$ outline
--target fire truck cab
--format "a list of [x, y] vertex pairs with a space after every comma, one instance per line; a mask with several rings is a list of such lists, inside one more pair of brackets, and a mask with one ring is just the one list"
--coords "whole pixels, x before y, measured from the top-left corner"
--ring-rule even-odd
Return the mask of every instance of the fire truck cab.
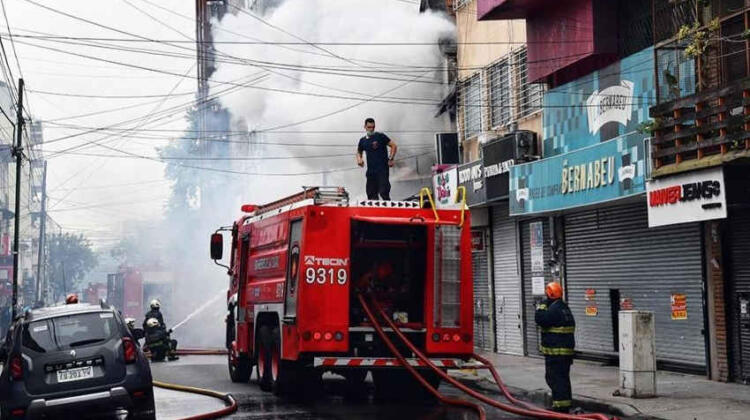
[[[462, 367], [473, 353], [471, 246], [469, 213], [462, 210], [438, 210], [418, 202], [378, 201], [349, 202], [348, 194], [342, 187], [316, 187], [264, 206], [242, 205], [243, 214], [231, 227], [221, 228], [211, 236], [211, 256], [218, 265], [223, 253], [222, 230], [231, 232], [231, 250], [228, 257], [229, 286], [227, 296], [226, 343], [230, 376], [236, 383], [250, 380], [252, 368], [256, 366], [257, 380], [263, 390], [278, 392], [293, 390], [295, 385], [318, 379], [325, 370], [340, 374], [354, 385], [362, 384], [368, 371], [372, 372], [377, 389], [388, 389], [411, 379], [376, 334], [358, 299], [361, 294], [376, 302], [401, 330], [432, 362], [445, 369]], [[427, 380], [439, 384], [439, 377], [425, 372]], [[408, 359], [411, 366], [424, 367], [418, 359]], [[401, 347], [401, 353], [407, 357], [412, 355]]]

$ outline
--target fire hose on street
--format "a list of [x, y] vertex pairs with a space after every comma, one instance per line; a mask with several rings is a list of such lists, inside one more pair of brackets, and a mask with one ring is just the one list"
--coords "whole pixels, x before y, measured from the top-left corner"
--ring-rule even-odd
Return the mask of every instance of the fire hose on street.
[[238, 408], [236, 401], [231, 394], [226, 394], [211, 390], [174, 384], [157, 381], [153, 381], [153, 385], [159, 388], [208, 396], [222, 400], [227, 406], [221, 409], [184, 418], [180, 420], [201, 420], [216, 419], [236, 412]]
[[[473, 398], [501, 410], [514, 414], [541, 419], [578, 420], [586, 419], [601, 420], [609, 420], [609, 417], [602, 414], [590, 414], [574, 415], [555, 412], [535, 407], [519, 400], [512, 396], [503, 383], [499, 375], [489, 361], [474, 354], [473, 357], [483, 363], [492, 373], [493, 377], [501, 391], [511, 404], [502, 403], [481, 394], [458, 381], [433, 364], [424, 354], [411, 343], [395, 324], [385, 313], [378, 303], [373, 298], [372, 303], [380, 316], [388, 325], [400, 340], [427, 366], [444, 380]], [[434, 388], [430, 387], [416, 370], [409, 365], [383, 330], [377, 318], [363, 296], [359, 293], [358, 298], [361, 305], [380, 338], [385, 342], [389, 349], [400, 362], [419, 382], [442, 401], [446, 398], [439, 394]], [[453, 399], [451, 404], [471, 407], [475, 409], [479, 408], [480, 419], [484, 419], [484, 414], [479, 405], [467, 405], [465, 401], [458, 405]]]

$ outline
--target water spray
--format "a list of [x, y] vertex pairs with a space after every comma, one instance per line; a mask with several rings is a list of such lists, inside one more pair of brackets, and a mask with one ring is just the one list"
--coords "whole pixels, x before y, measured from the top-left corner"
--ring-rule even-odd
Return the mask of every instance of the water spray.
[[190, 314], [184, 319], [172, 327], [173, 331], [180, 327], [196, 315], [203, 311], [219, 299], [226, 296], [226, 291], [222, 289], [216, 296], [211, 299], [207, 301]]

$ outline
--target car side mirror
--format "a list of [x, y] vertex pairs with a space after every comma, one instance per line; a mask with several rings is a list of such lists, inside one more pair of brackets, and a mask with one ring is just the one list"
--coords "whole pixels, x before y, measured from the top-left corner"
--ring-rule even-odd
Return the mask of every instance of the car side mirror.
[[213, 233], [211, 237], [210, 249], [211, 259], [216, 260], [221, 260], [223, 255], [223, 237], [221, 233]]

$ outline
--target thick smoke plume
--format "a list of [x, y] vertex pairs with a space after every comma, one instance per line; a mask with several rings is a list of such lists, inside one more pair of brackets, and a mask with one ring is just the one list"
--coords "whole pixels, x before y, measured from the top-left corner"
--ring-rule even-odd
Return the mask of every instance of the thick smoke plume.
[[[230, 139], [248, 139], [249, 145], [243, 146], [232, 143], [228, 150], [230, 157], [260, 157], [264, 159], [231, 161], [225, 165], [225, 169], [256, 174], [309, 173], [305, 176], [277, 177], [259, 175], [239, 177], [202, 173], [199, 211], [188, 212], [185, 220], [171, 220], [170, 236], [179, 236], [173, 241], [172, 258], [181, 265], [174, 294], [173, 325], [228, 287], [226, 271], [213, 265], [208, 258], [208, 236], [216, 227], [231, 224], [238, 216], [241, 203], [264, 203], [298, 191], [302, 185], [342, 184], [356, 197], [364, 190], [364, 169], [355, 168], [354, 155], [365, 117], [375, 117], [379, 131], [388, 133], [400, 145], [398, 166], [391, 176], [394, 186], [394, 199], [416, 192], [407, 188], [398, 189], [398, 180], [415, 179], [427, 173], [434, 154], [433, 135], [450, 128], [444, 118], [435, 118], [436, 105], [446, 94], [444, 59], [437, 44], [441, 38], [451, 36], [453, 25], [446, 16], [433, 13], [419, 14], [417, 4], [377, 0], [286, 0], [266, 15], [252, 17], [256, 12], [226, 14], [221, 21], [213, 22], [213, 36], [216, 43], [217, 70], [212, 77], [211, 93], [220, 97], [221, 104], [229, 110], [234, 130], [251, 132], [247, 137], [234, 136]], [[174, 333], [187, 346], [223, 347], [223, 316], [226, 312], [225, 299], [219, 299], [201, 314], [192, 318]], [[242, 83], [263, 76], [255, 87], [241, 89], [231, 94], [219, 94], [228, 87], [224, 82]], [[301, 40], [319, 43], [361, 43], [369, 45], [310, 45]], [[229, 250], [228, 236], [225, 232], [225, 255]], [[397, 43], [409, 43], [422, 45], [391, 45]], [[265, 41], [253, 45], [253, 39]]]

